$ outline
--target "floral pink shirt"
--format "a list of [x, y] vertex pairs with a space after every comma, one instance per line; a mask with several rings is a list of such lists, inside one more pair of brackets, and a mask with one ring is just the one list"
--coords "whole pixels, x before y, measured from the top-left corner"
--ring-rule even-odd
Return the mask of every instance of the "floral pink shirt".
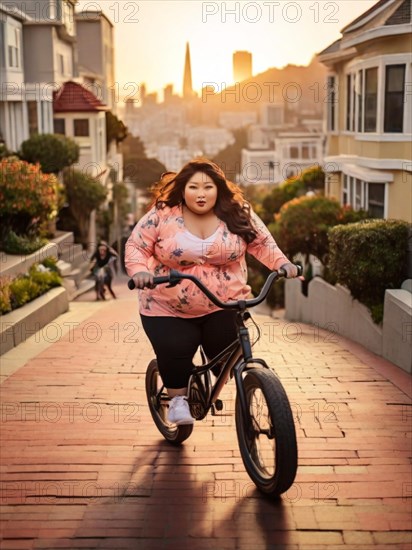
[[[223, 301], [244, 299], [248, 297], [251, 289], [247, 282], [247, 268], [244, 254], [248, 252], [273, 271], [289, 261], [279, 248], [265, 225], [256, 214], [252, 213], [252, 220], [257, 232], [257, 238], [249, 245], [239, 236], [230, 232], [225, 223], [221, 220], [215, 233], [204, 240], [190, 233], [185, 227], [181, 205], [161, 209], [153, 208], [143, 216], [135, 227], [126, 244], [125, 255], [125, 264], [127, 272], [131, 277], [139, 271], [152, 272], [155, 276], [168, 274], [171, 268], [197, 276], [207, 287]], [[183, 280], [172, 289], [160, 284], [153, 289], [139, 290], [140, 313], [149, 316], [159, 316], [198, 317], [218, 310], [192, 281]]]

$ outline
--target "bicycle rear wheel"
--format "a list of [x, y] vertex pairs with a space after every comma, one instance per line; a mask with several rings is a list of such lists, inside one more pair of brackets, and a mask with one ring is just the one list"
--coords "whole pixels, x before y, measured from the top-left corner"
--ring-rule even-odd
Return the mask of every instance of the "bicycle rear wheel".
[[193, 429], [193, 425], [183, 425], [177, 426], [170, 424], [167, 420], [168, 405], [169, 399], [166, 392], [159, 393], [163, 385], [159, 372], [156, 360], [152, 360], [148, 366], [145, 379], [146, 394], [150, 411], [153, 419], [158, 429], [166, 440], [173, 444], [180, 444], [190, 436]]
[[258, 489], [275, 498], [290, 488], [294, 481], [297, 469], [297, 447], [295, 427], [292, 413], [288, 398], [280, 381], [271, 371], [262, 369], [250, 369], [243, 380], [246, 397], [246, 420], [243, 415], [239, 397], [237, 394], [235, 414], [237, 435], [242, 459], [246, 470]]

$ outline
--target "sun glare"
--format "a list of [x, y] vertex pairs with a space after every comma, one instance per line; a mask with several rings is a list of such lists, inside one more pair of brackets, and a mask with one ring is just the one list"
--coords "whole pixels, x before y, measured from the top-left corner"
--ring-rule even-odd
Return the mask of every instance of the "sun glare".
[[249, 51], [253, 58], [252, 64], [254, 76], [274, 67], [281, 68], [288, 64], [307, 65], [314, 55], [339, 38], [341, 29], [352, 20], [375, 4], [377, 0], [340, 0], [330, 1], [322, 0], [290, 2], [283, 0], [276, 2], [216, 2], [169, 0], [158, 0], [112, 3], [102, 0], [93, 2], [81, 0], [76, 10], [100, 8], [113, 21], [115, 28], [116, 73], [120, 94], [124, 87], [145, 82], [148, 91], [159, 91], [169, 84], [173, 84], [175, 93], [182, 93], [183, 76], [186, 42], [190, 45], [193, 88], [199, 93], [205, 83], [214, 83], [220, 88], [233, 84], [233, 52], [241, 50]]

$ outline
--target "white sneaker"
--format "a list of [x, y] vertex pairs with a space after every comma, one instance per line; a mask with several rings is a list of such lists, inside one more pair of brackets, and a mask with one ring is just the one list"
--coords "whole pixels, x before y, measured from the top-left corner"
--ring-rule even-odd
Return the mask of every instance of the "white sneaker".
[[194, 419], [191, 415], [189, 405], [185, 396], [176, 396], [170, 400], [169, 404], [168, 417], [168, 421], [177, 425], [192, 424], [194, 423]]

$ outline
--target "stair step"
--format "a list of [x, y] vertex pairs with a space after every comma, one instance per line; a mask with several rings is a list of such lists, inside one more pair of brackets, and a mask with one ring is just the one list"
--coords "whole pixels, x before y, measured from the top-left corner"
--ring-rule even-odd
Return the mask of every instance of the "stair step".
[[63, 246], [59, 246], [59, 258], [69, 263], [77, 265], [85, 261], [89, 261], [87, 254], [87, 252], [83, 249], [82, 245], [73, 243], [68, 243]]
[[68, 276], [72, 270], [73, 269], [71, 264], [63, 260], [59, 259], [56, 264], [56, 266], [61, 276], [64, 277]]

